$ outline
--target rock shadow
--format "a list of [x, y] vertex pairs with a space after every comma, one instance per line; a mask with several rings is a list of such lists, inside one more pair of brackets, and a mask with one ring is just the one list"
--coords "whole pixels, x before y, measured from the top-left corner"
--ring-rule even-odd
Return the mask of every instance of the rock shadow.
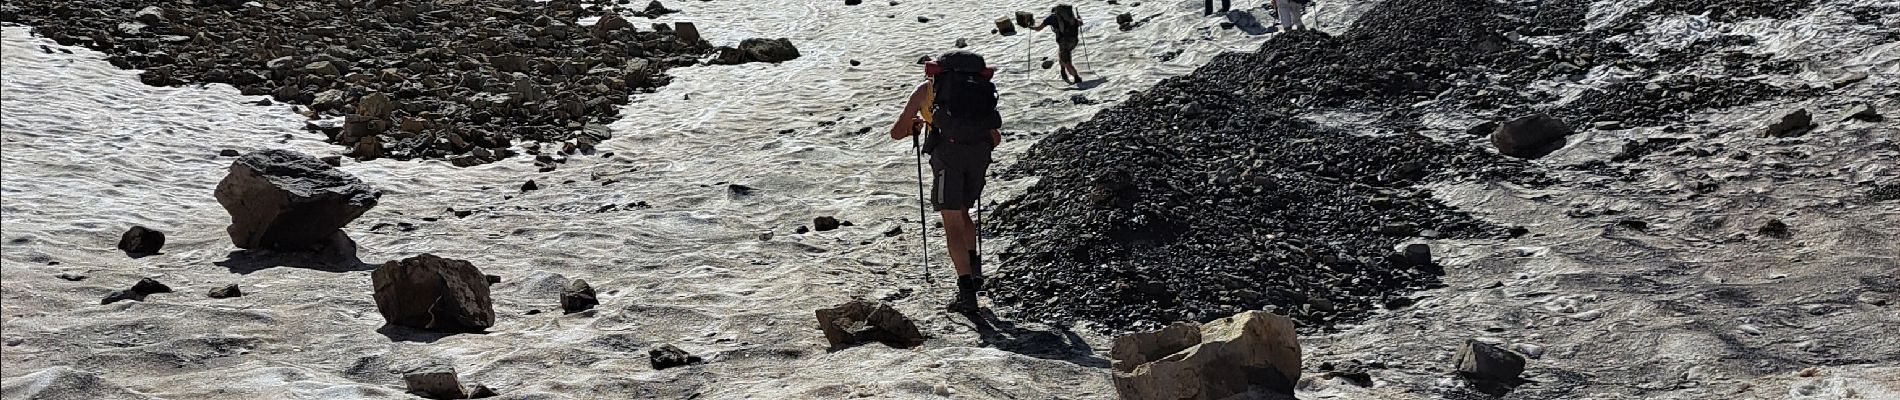
[[376, 265], [364, 263], [357, 255], [358, 248], [355, 242], [345, 233], [340, 231], [319, 248], [307, 251], [239, 250], [229, 253], [226, 260], [213, 263], [225, 267], [234, 273], [247, 274], [275, 267], [293, 267], [328, 272], [342, 272], [369, 271], [375, 269]]
[[393, 342], [407, 342], [428, 344], [433, 343], [447, 337], [468, 332], [441, 332], [431, 331], [396, 325], [388, 325], [386, 324], [375, 331], [389, 339]]
[[1095, 355], [1093, 350], [1081, 337], [1065, 327], [1037, 325], [1028, 329], [1013, 322], [1001, 319], [988, 308], [978, 312], [962, 314], [970, 321], [980, 337], [980, 345], [1036, 358], [1063, 361], [1086, 367], [1097, 368], [1108, 368], [1111, 362]]
[[1072, 90], [1084, 91], [1093, 89], [1102, 85], [1108, 82], [1107, 77], [1096, 77], [1096, 78], [1076, 83]]

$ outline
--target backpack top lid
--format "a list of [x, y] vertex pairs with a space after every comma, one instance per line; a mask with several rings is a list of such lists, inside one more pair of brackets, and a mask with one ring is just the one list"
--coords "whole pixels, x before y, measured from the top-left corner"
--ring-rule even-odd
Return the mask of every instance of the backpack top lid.
[[958, 72], [974, 74], [982, 74], [987, 68], [985, 60], [980, 55], [968, 51], [958, 50], [945, 53], [934, 62], [944, 71], [949, 72]]

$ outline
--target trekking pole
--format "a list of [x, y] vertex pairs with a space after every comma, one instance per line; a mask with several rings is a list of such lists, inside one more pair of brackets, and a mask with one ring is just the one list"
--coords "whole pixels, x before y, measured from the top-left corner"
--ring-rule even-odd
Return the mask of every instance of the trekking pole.
[[913, 133], [912, 137], [914, 154], [916, 158], [917, 180], [920, 204], [919, 209], [920, 218], [919, 222], [920, 248], [920, 254], [922, 261], [920, 269], [924, 279], [930, 286], [934, 287], [934, 279], [928, 271], [930, 249], [927, 244], [928, 231], [927, 216], [927, 206], [928, 202], [923, 184], [924, 177], [923, 173], [921, 149], [919, 134]]

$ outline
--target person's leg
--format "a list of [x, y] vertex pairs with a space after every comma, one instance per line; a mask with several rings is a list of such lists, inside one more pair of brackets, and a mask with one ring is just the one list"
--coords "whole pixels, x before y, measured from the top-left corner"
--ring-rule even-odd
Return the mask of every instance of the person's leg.
[[966, 210], [940, 210], [944, 227], [948, 252], [958, 276], [968, 275], [973, 273], [970, 262], [969, 254], [973, 247], [974, 230]]
[[1293, 10], [1294, 5], [1291, 1], [1285, 0], [1275, 0], [1275, 10], [1280, 27], [1282, 31], [1289, 31], [1294, 29], [1295, 23], [1298, 19]]
[[1059, 43], [1059, 61], [1065, 76], [1074, 76], [1077, 83], [1081, 82], [1081, 78], [1073, 63], [1073, 56], [1074, 50], [1077, 44], [1072, 42]]

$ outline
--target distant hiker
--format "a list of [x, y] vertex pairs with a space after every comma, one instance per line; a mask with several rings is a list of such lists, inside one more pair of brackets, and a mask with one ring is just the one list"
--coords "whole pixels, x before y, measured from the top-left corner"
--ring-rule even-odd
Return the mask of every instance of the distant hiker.
[[1001, 117], [997, 110], [997, 90], [990, 80], [994, 70], [987, 67], [982, 56], [966, 51], [952, 51], [925, 65], [927, 80], [915, 89], [890, 131], [892, 139], [913, 138], [928, 127], [921, 151], [930, 154], [929, 164], [933, 173], [930, 201], [942, 217], [949, 254], [958, 276], [956, 298], [947, 308], [953, 312], [972, 313], [978, 311], [976, 296], [983, 282], [980, 254], [976, 251], [977, 233], [968, 211], [977, 204], [994, 147], [1000, 144]]
[[1079, 83], [1083, 81], [1073, 63], [1073, 53], [1079, 42], [1079, 29], [1084, 24], [1077, 14], [1073, 6], [1066, 4], [1061, 4], [1052, 8], [1051, 15], [1047, 17], [1039, 24], [1030, 28], [1039, 31], [1046, 27], [1053, 28], [1057, 37], [1058, 51], [1058, 58], [1062, 68], [1060, 72], [1065, 82], [1071, 82], [1070, 76], [1074, 76], [1073, 82]]
[[[1214, 6], [1215, 0], [1204, 0], [1204, 16], [1212, 15], [1216, 12]], [[1231, 0], [1220, 0], [1220, 7], [1219, 12], [1225, 13], [1231, 10]]]
[[1279, 22], [1281, 31], [1303, 30], [1307, 29], [1302, 22], [1302, 18], [1305, 8], [1311, 0], [1272, 0]]

